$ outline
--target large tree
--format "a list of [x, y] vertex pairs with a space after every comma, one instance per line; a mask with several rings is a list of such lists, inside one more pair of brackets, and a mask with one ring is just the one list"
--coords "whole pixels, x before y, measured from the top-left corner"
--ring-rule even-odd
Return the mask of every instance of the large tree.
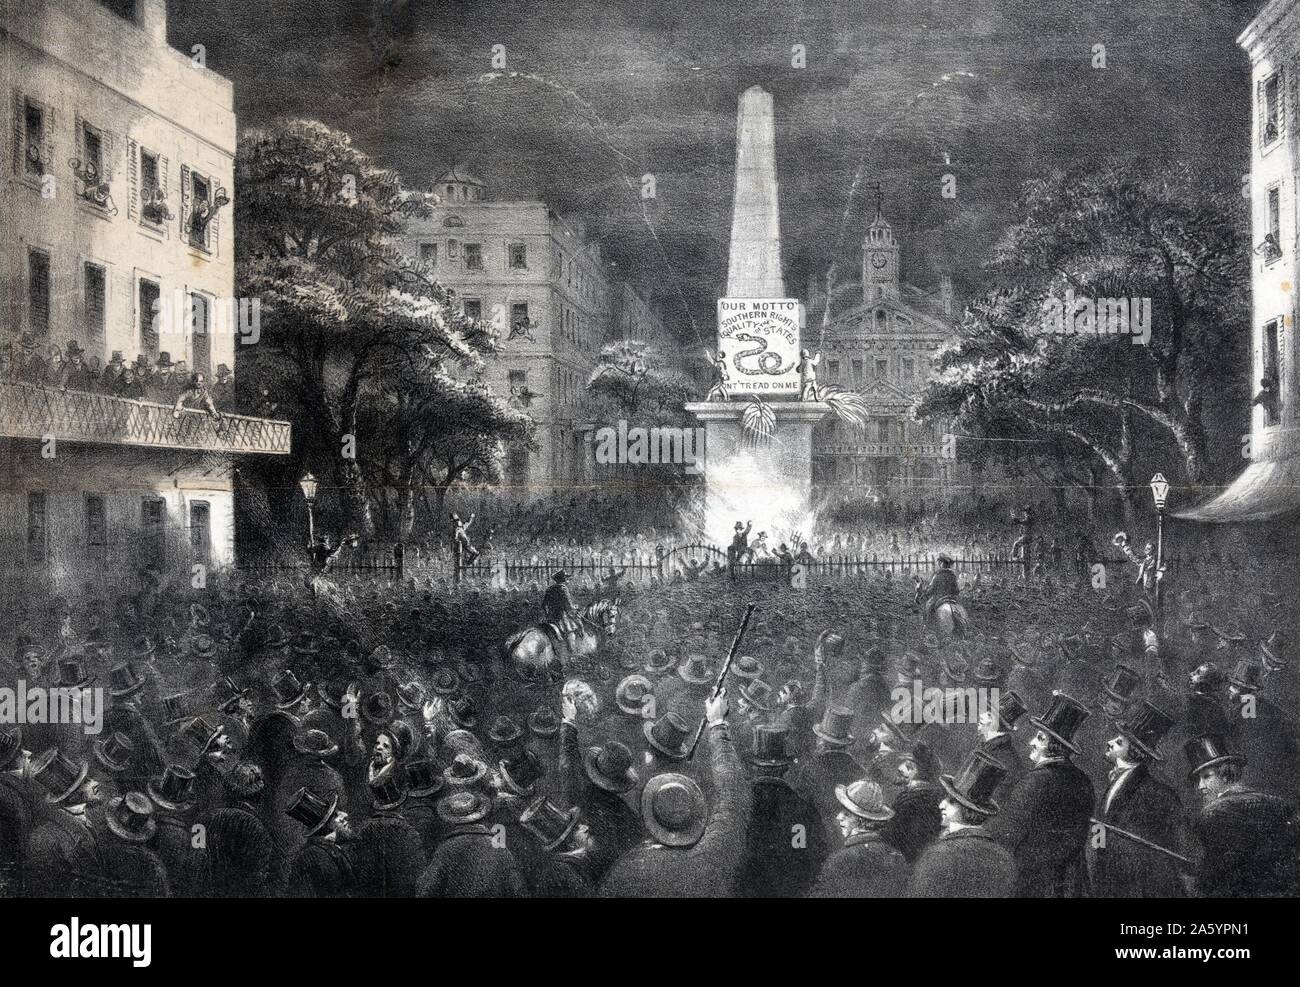
[[[957, 341], [940, 356], [939, 373], [918, 402], [921, 416], [948, 416], [981, 437], [1054, 441], [1071, 455], [1086, 454], [1124, 498], [1135, 483], [1135, 467], [1170, 454], [1181, 461], [1181, 474], [1195, 485], [1218, 477], [1222, 464], [1215, 460], [1211, 423], [1241, 399], [1247, 355], [1248, 246], [1237, 188], [1183, 165], [1134, 161], [1123, 165], [1056, 172], [1024, 187], [1021, 219], [1008, 230], [989, 269], [991, 288], [969, 307]], [[1069, 299], [1151, 299], [1150, 338], [1137, 346], [1131, 337], [1085, 331], [1074, 334], [1054, 333], [1053, 319]]]
[[346, 527], [366, 533], [373, 531], [365, 480], [359, 459], [372, 436], [360, 434], [358, 414], [367, 395], [391, 393], [394, 381], [449, 380], [452, 373], [476, 373], [495, 341], [490, 326], [464, 318], [426, 269], [395, 246], [409, 219], [429, 215], [429, 197], [405, 190], [397, 173], [379, 167], [344, 134], [315, 121], [293, 120], [244, 134], [236, 161], [237, 279], [241, 296], [259, 297], [262, 307], [261, 336], [241, 365], [285, 403], [309, 462], [327, 461]]

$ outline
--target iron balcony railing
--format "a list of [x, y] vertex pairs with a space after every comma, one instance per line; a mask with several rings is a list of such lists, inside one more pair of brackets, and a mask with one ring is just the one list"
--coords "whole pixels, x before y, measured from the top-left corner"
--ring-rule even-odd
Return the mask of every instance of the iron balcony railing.
[[0, 380], [0, 437], [42, 439], [48, 436], [56, 440], [237, 453], [284, 455], [290, 452], [291, 427], [288, 422], [224, 413], [217, 419], [204, 410], [182, 409], [178, 418], [169, 406], [90, 392], [68, 390]]

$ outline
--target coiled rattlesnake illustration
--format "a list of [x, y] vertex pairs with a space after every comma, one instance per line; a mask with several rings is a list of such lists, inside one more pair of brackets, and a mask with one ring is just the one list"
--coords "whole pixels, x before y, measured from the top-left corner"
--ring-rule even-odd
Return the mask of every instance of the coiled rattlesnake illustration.
[[[794, 362], [782, 368], [782, 358], [780, 354], [768, 351], [768, 340], [752, 335], [738, 332], [731, 337], [737, 340], [751, 340], [760, 345], [743, 350], [734, 355], [733, 364], [740, 373], [748, 375], [779, 375], [793, 368]], [[758, 368], [747, 368], [741, 364], [742, 358], [758, 355]]]

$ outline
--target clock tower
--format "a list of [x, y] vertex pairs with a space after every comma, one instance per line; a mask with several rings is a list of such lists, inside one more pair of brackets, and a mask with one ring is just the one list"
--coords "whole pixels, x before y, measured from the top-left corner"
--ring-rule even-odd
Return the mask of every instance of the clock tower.
[[891, 226], [879, 211], [879, 198], [876, 216], [867, 231], [863, 244], [862, 270], [863, 302], [868, 303], [883, 298], [899, 298], [899, 257], [900, 251]]

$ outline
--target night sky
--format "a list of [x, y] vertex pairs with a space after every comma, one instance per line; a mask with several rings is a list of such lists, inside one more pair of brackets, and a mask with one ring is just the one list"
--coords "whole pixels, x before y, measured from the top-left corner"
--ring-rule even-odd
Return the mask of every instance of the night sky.
[[[1234, 40], [1262, 4], [1257, 0], [983, 0], [976, 2], [841, 0], [733, 3], [630, 0], [447, 3], [430, 0], [171, 0], [169, 35], [179, 49], [203, 42], [210, 67], [234, 80], [241, 127], [288, 115], [314, 117], [350, 133], [380, 164], [398, 169], [412, 186], [426, 186], [456, 159], [486, 179], [495, 198], [538, 196], [588, 224], [620, 277], [639, 286], [687, 341], [711, 334], [713, 304], [725, 281], [737, 95], [755, 82], [775, 93], [783, 239], [788, 291], [800, 295], [838, 252], [850, 271], [875, 199], [865, 188], [850, 196], [855, 174], [885, 188], [885, 210], [904, 242], [904, 280], [928, 286], [947, 270], [967, 292], [979, 287], [979, 266], [1014, 211], [1019, 183], [1051, 169], [1114, 155], [1206, 160], [1231, 179], [1249, 168], [1249, 64]], [[531, 77], [489, 79], [493, 45], [505, 46], [507, 69]], [[643, 172], [656, 175], [658, 198], [645, 205], [638, 192]], [[940, 196], [941, 177], [950, 172], [958, 181], [955, 201]], [[1106, 45], [1106, 69], [1091, 67], [1093, 44]], [[791, 67], [795, 43], [806, 48], [806, 68]]]

